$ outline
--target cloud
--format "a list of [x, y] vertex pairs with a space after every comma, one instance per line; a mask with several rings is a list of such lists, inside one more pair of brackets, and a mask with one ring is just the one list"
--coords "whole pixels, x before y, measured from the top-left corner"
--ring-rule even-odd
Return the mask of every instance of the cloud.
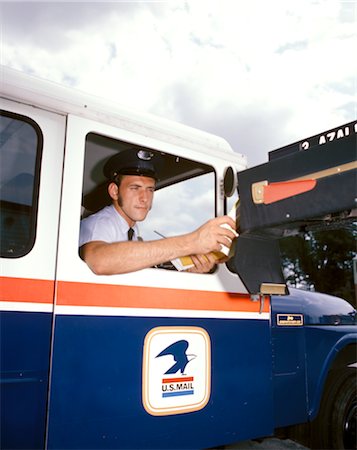
[[276, 0], [269, 2], [254, 0], [248, 2], [197, 0], [193, 1], [147, 2], [79, 2], [75, 3], [27, 2], [1, 3], [3, 22], [2, 60], [4, 64], [107, 98], [218, 134], [227, 139], [236, 151], [247, 153], [250, 166], [267, 160], [267, 151], [356, 118], [357, 61], [354, 55], [357, 50], [357, 3], [334, 0]]

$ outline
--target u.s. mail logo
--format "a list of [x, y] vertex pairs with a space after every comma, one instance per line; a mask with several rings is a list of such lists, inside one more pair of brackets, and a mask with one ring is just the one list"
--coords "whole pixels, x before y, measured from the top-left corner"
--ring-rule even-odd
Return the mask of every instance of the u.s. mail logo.
[[211, 387], [211, 348], [209, 334], [201, 327], [158, 327], [151, 330], [146, 336], [144, 346], [143, 363], [142, 398], [144, 407], [149, 414], [156, 415], [166, 415], [184, 413], [200, 410], [206, 405], [209, 400]]

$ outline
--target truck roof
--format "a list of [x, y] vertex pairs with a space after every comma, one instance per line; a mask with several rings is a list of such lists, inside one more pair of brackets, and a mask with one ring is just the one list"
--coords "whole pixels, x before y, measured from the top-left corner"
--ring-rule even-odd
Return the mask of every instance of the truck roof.
[[152, 137], [170, 144], [183, 146], [189, 149], [231, 161], [244, 167], [246, 166], [246, 157], [234, 151], [225, 139], [209, 133], [166, 119], [147, 113], [140, 112], [115, 102], [84, 93], [78, 90], [45, 80], [5, 66], [0, 66], [1, 74], [1, 82], [0, 89], [1, 97], [17, 101], [65, 115], [71, 114], [125, 129], [143, 135]]

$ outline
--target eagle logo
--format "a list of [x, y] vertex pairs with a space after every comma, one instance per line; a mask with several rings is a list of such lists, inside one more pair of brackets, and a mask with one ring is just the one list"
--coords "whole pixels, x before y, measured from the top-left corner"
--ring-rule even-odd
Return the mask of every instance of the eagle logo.
[[167, 347], [158, 354], [156, 358], [168, 355], [172, 355], [174, 359], [175, 364], [170, 367], [165, 373], [165, 375], [170, 374], [174, 374], [180, 371], [182, 375], [186, 375], [184, 373], [186, 367], [189, 362], [196, 358], [196, 355], [192, 354], [188, 354], [187, 351], [189, 344], [187, 340], [180, 340], [175, 342]]

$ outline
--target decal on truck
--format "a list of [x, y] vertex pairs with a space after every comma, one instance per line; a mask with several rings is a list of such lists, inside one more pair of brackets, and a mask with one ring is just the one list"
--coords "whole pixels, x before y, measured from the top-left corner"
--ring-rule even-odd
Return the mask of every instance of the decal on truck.
[[148, 332], [145, 339], [143, 357], [143, 390], [142, 397], [145, 410], [152, 415], [169, 415], [197, 411], [205, 407], [210, 397], [211, 383], [211, 350], [209, 334], [202, 328], [196, 327], [157, 327]]
[[277, 325], [280, 326], [303, 326], [304, 324], [303, 318], [303, 314], [277, 314]]

